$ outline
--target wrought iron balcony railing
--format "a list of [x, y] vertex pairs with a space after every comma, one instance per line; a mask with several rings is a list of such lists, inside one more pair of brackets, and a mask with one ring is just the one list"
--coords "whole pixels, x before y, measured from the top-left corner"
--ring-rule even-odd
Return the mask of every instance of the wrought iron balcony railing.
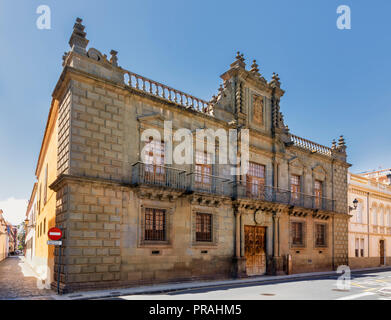
[[284, 204], [292, 205], [301, 207], [313, 209], [319, 209], [331, 211], [334, 210], [334, 200], [329, 199], [322, 197], [318, 197], [314, 195], [303, 194], [303, 193], [292, 192], [288, 190], [273, 187], [260, 184], [248, 183], [241, 183], [237, 184], [237, 198], [242, 198], [255, 199], [272, 202], [276, 202]]
[[146, 164], [141, 162], [138, 162], [132, 165], [132, 184], [141, 184], [150, 185], [173, 188], [174, 189], [186, 189], [186, 171], [170, 167], [150, 164]]
[[235, 199], [237, 198], [252, 199], [278, 203], [313, 209], [317, 209], [333, 211], [335, 207], [335, 201], [331, 199], [291, 191], [255, 183], [235, 183], [229, 179], [217, 176], [192, 172], [192, 173], [175, 168], [165, 166], [148, 164], [138, 162], [132, 165], [132, 184], [139, 185], [147, 185], [165, 187], [181, 190], [188, 192], [200, 192], [231, 197]]
[[187, 176], [188, 186], [188, 190], [191, 191], [202, 192], [220, 195], [232, 196], [232, 181], [229, 179], [217, 176], [205, 174], [195, 173], [188, 173]]

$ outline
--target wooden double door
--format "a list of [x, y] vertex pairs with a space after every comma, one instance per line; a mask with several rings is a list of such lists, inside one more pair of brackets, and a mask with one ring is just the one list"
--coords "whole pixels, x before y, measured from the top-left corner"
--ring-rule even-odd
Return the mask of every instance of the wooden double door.
[[380, 258], [380, 265], [384, 265], [386, 264], [385, 261], [385, 249], [384, 240], [380, 240], [379, 242]]
[[244, 225], [245, 239], [245, 247], [246, 267], [246, 271], [248, 276], [257, 275], [261, 275], [266, 273], [266, 227], [254, 226]]

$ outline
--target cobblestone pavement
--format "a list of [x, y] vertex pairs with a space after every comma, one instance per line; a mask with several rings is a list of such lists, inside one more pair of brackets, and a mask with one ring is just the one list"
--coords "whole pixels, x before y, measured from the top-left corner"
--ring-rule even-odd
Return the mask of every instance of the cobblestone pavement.
[[30, 266], [24, 261], [24, 257], [10, 257], [0, 262], [0, 300], [29, 299], [53, 299], [49, 296], [55, 294], [52, 290], [44, 289], [39, 289], [37, 286], [37, 276]]

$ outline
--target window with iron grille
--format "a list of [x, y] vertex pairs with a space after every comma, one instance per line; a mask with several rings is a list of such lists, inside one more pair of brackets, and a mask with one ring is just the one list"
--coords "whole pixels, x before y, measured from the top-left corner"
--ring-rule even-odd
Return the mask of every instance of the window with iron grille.
[[316, 246], [326, 246], [326, 225], [324, 224], [316, 224], [315, 227], [316, 232], [315, 236], [316, 242]]
[[197, 213], [196, 216], [196, 241], [208, 242], [212, 242], [212, 214], [201, 213]]
[[302, 222], [291, 222], [291, 229], [292, 245], [299, 246], [304, 246], [304, 223]]
[[145, 237], [143, 238], [147, 241], [166, 241], [166, 214], [165, 210], [160, 209], [146, 208], [145, 211], [145, 224], [144, 231]]

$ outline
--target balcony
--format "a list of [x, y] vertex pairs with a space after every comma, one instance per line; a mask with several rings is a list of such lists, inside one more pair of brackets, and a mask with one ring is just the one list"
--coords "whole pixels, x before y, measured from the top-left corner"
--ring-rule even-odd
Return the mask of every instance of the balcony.
[[200, 192], [218, 195], [228, 196], [232, 196], [232, 181], [229, 179], [217, 176], [205, 174], [193, 173], [187, 173], [188, 189], [189, 192]]
[[230, 197], [237, 199], [250, 199], [277, 203], [312, 209], [316, 209], [330, 211], [334, 211], [335, 200], [315, 196], [302, 193], [294, 193], [288, 190], [252, 183], [237, 183], [227, 178], [212, 175], [189, 172], [179, 169], [165, 166], [145, 164], [140, 161], [132, 165], [132, 185], [156, 186], [179, 191], [179, 193], [204, 193], [214, 195]]
[[289, 190], [262, 185], [260, 184], [247, 183], [243, 184], [237, 184], [237, 198], [241, 198], [259, 200], [273, 202], [301, 207], [305, 208], [332, 211], [334, 210], [334, 200], [318, 197], [314, 195], [310, 195], [301, 193], [294, 193]]
[[157, 165], [146, 164], [141, 162], [138, 162], [132, 165], [132, 184], [138, 185], [142, 185], [157, 186], [169, 188], [182, 190], [186, 190], [186, 171], [170, 167]]
[[232, 196], [232, 181], [226, 178], [204, 174], [190, 173], [184, 170], [165, 166], [148, 164], [138, 162], [132, 165], [132, 185], [140, 185], [155, 186], [181, 190], [188, 193], [195, 192], [199, 192], [217, 195]]

